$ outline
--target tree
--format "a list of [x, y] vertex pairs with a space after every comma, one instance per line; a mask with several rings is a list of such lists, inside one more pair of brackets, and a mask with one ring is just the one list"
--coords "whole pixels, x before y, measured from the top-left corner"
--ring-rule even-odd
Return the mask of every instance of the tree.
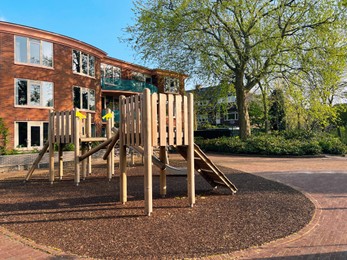
[[[135, 24], [126, 28], [130, 36], [127, 40], [134, 47], [145, 60], [158, 61], [158, 65], [164, 68], [187, 72], [194, 75], [204, 76], [208, 79], [226, 80], [235, 87], [239, 117], [241, 139], [246, 139], [250, 134], [250, 124], [246, 99], [250, 91], [263, 79], [274, 73], [286, 73], [301, 69], [301, 63], [298, 59], [324, 49], [333, 48], [337, 46], [326, 46], [324, 40], [329, 38], [329, 28], [345, 22], [345, 7], [337, 0], [259, 0], [255, 1], [243, 0], [237, 0], [231, 1], [221, 0], [135, 0]], [[311, 39], [321, 38], [317, 43]]]
[[272, 102], [271, 106], [269, 110], [269, 114], [271, 125], [271, 129], [273, 130], [277, 130], [281, 131], [286, 129], [286, 121], [285, 104], [285, 100], [283, 91], [280, 89], [274, 89], [271, 94], [271, 98], [270, 98]]

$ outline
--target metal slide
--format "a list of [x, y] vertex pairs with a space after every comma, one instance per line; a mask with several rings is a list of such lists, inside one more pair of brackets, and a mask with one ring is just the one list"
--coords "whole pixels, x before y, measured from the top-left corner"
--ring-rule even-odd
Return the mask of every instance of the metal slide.
[[[233, 193], [237, 193], [237, 188], [225, 175], [206, 155], [195, 143], [194, 146], [194, 163], [195, 169], [211, 186], [216, 187], [221, 186], [229, 188]], [[177, 146], [176, 148], [179, 153], [187, 160], [187, 154], [188, 146]]]

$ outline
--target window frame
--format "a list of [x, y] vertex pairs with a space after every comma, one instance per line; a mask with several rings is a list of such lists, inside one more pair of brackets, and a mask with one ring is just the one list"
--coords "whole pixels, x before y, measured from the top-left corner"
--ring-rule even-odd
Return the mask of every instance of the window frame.
[[[73, 49], [72, 50], [72, 56], [71, 60], [72, 68], [73, 73], [76, 74], [93, 78], [95, 78], [96, 75], [95, 66], [96, 61], [95, 56], [91, 55], [90, 54], [79, 50]], [[74, 57], [75, 55], [74, 54], [75, 52], [78, 53], [78, 63], [75, 64], [74, 61], [75, 61]], [[83, 61], [84, 57], [88, 65], [84, 68], [83, 65]], [[91, 61], [93, 61], [93, 67], [92, 69], [90, 65]], [[78, 66], [75, 71], [75, 66]], [[86, 73], [83, 72], [85, 69]]]
[[[180, 82], [179, 78], [171, 77], [164, 77], [164, 91], [165, 93], [169, 93], [178, 94], [180, 91]], [[172, 83], [175, 84], [176, 91], [173, 91]], [[169, 85], [169, 89], [167, 89], [167, 85]]]
[[[15, 129], [14, 137], [15, 135], [14, 142], [14, 148], [20, 150], [27, 150], [40, 149], [44, 146], [45, 142], [48, 140], [48, 130], [47, 132], [45, 136], [45, 124], [46, 126], [47, 131], [48, 129], [48, 121], [23, 121], [19, 120], [14, 122], [14, 131]], [[25, 123], [27, 124], [26, 131], [26, 140], [27, 146], [19, 147], [19, 123]], [[31, 134], [31, 128], [33, 127], [38, 127], [40, 128], [40, 132], [39, 136], [40, 140], [40, 145], [38, 146], [31, 146], [32, 137]]]
[[[120, 67], [105, 63], [101, 63], [100, 65], [101, 79], [102, 80], [108, 84], [106, 85], [117, 85], [113, 83], [111, 83], [118, 79], [121, 79], [122, 74], [122, 70], [121, 67]], [[106, 76], [106, 72], [108, 67], [111, 68], [112, 72], [112, 77], [104, 77]], [[112, 82], [109, 82], [104, 79], [112, 79]]]
[[[54, 44], [51, 42], [45, 41], [40, 39], [22, 36], [18, 35], [14, 35], [14, 60], [15, 64], [25, 65], [38, 67], [50, 69], [54, 69]], [[26, 40], [26, 62], [20, 61], [20, 55], [18, 55], [18, 51], [20, 51], [20, 49], [18, 49], [17, 42], [17, 38], [22, 38]], [[34, 42], [39, 43], [39, 63], [34, 63], [30, 62], [32, 54], [32, 48], [31, 50], [32, 44], [32, 43], [36, 43]], [[51, 45], [51, 66], [47, 65], [44, 64], [44, 55], [43, 46], [46, 44]]]
[[[19, 78], [15, 78], [14, 81], [14, 105], [15, 107], [28, 108], [49, 109], [55, 108], [54, 107], [54, 84], [53, 82], [43, 81], [34, 80]], [[23, 105], [17, 103], [18, 99], [18, 93], [17, 82], [19, 81], [26, 81], [26, 103], [27, 104]], [[39, 85], [40, 87], [39, 91], [40, 93], [40, 104], [38, 105], [32, 105], [31, 102], [31, 86], [33, 85]], [[51, 86], [52, 90], [52, 105], [50, 106], [44, 106], [43, 102], [46, 100], [44, 96], [47, 92], [45, 88], [45, 83], [47, 83]]]
[[[84, 87], [76, 86], [74, 85], [72, 89], [72, 97], [73, 107], [76, 108], [80, 109], [82, 111], [95, 112], [96, 110], [96, 91], [93, 89], [88, 88]], [[81, 107], [76, 107], [75, 104], [75, 89], [78, 88], [79, 90], [79, 106]], [[87, 93], [88, 95], [87, 105], [87, 109], [83, 108], [84, 106], [83, 97], [83, 93]], [[94, 100], [93, 98], [94, 96]]]

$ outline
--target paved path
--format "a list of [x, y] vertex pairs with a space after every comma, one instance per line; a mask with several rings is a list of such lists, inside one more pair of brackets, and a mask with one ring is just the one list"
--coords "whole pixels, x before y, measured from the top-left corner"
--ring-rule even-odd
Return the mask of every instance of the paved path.
[[339, 157], [311, 158], [276, 158], [244, 157], [226, 156], [209, 155], [210, 159], [217, 164], [223, 166], [237, 169], [248, 172], [273, 180], [287, 184], [305, 193], [314, 203], [317, 209], [314, 217], [310, 224], [296, 234], [290, 236], [286, 238], [259, 247], [237, 252], [219, 257], [214, 257], [217, 259], [231, 259], [235, 258], [242, 259], [319, 259], [347, 259], [347, 158]]
[[[338, 157], [310, 158], [295, 159], [291, 158], [271, 158], [230, 156], [210, 155], [211, 160], [217, 164], [251, 173], [287, 184], [305, 193], [315, 204], [317, 209], [314, 217], [310, 224], [296, 234], [270, 243], [263, 246], [249, 249], [225, 255], [209, 257], [206, 259], [272, 259], [276, 260], [293, 259], [347, 259], [347, 158]], [[0, 259], [78, 259], [74, 256], [68, 255], [58, 250], [35, 244], [34, 242], [26, 240], [0, 227]]]

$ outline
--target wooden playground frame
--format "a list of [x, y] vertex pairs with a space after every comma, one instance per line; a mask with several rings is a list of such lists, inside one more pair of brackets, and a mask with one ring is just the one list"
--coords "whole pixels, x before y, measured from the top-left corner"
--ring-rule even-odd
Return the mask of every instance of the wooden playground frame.
[[[166, 172], [165, 167], [167, 155], [166, 146], [183, 146], [187, 147], [188, 198], [190, 207], [194, 205], [195, 201], [194, 156], [194, 137], [193, 130], [194, 104], [193, 95], [184, 96], [173, 94], [151, 94], [148, 88], [142, 94], [126, 97], [120, 96], [120, 129], [116, 134], [112, 134], [112, 128], [114, 124], [113, 112], [108, 111], [107, 117], [106, 137], [92, 137], [91, 132], [92, 125], [91, 114], [83, 115], [78, 109], [63, 112], [55, 111], [49, 111], [49, 134], [48, 139], [26, 176], [25, 181], [29, 180], [46, 151], [49, 150], [49, 180], [52, 185], [55, 179], [54, 170], [54, 145], [58, 144], [58, 153], [59, 179], [63, 179], [63, 145], [70, 143], [75, 144], [74, 157], [75, 173], [74, 178], [75, 184], [79, 186], [81, 175], [81, 162], [82, 164], [82, 178], [86, 179], [87, 173], [91, 173], [91, 155], [103, 148], [108, 147], [102, 159], [107, 159], [107, 176], [110, 180], [114, 171], [114, 147], [119, 138], [120, 152], [119, 156], [120, 182], [120, 201], [124, 204], [127, 200], [126, 147], [132, 147], [138, 151], [143, 151], [145, 173], [144, 174], [144, 186], [145, 214], [150, 215], [153, 211], [152, 166], [153, 147], [160, 147], [160, 164], [165, 166], [160, 168], [160, 192], [161, 196], [166, 196]], [[93, 142], [103, 142], [92, 149], [89, 145]]]

